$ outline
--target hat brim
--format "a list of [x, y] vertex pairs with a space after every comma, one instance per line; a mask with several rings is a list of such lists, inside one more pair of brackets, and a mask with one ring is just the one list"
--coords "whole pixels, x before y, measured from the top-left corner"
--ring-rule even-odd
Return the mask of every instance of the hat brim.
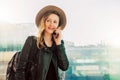
[[58, 13], [60, 16], [61, 21], [59, 22], [61, 22], [60, 25], [60, 29], [63, 30], [65, 28], [66, 24], [66, 16], [63, 10], [55, 6], [51, 5], [47, 6], [43, 8], [37, 13], [35, 22], [37, 27], [39, 27], [40, 22], [44, 14], [48, 11], [54, 11], [58, 12]]

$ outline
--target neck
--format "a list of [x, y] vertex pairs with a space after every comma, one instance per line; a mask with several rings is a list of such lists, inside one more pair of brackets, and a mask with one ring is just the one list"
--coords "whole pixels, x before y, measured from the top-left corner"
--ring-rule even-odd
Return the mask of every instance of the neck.
[[48, 33], [45, 32], [44, 36], [44, 40], [47, 41], [51, 41], [52, 37], [52, 35]]
[[44, 38], [45, 44], [49, 47], [53, 46], [52, 45], [52, 35], [48, 33], [46, 33], [44, 34]]

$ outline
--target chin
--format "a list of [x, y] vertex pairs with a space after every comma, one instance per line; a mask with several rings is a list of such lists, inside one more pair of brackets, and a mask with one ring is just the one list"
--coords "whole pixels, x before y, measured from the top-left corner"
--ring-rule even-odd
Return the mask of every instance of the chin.
[[49, 34], [53, 34], [53, 32], [48, 32]]
[[50, 34], [54, 33], [52, 32], [54, 31], [49, 31]]

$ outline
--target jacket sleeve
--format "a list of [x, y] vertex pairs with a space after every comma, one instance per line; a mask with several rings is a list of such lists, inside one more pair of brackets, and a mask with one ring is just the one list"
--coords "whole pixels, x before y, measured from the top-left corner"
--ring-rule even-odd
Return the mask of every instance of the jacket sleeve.
[[61, 70], [66, 71], [68, 69], [69, 65], [69, 63], [66, 53], [63, 40], [62, 40], [60, 45], [57, 45], [57, 53], [56, 53], [58, 60], [58, 65]]
[[29, 55], [32, 44], [32, 40], [30, 36], [26, 39], [26, 40], [21, 52], [20, 56], [19, 54], [18, 62], [16, 68], [16, 75], [15, 76], [16, 80], [25, 80], [25, 69], [28, 58], [28, 54]]

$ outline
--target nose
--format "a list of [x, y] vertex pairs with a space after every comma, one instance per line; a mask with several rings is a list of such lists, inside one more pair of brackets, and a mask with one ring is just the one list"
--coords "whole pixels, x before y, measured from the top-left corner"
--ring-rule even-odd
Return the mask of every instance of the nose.
[[53, 27], [54, 23], [53, 21], [52, 21], [50, 21], [50, 25], [52, 25]]

